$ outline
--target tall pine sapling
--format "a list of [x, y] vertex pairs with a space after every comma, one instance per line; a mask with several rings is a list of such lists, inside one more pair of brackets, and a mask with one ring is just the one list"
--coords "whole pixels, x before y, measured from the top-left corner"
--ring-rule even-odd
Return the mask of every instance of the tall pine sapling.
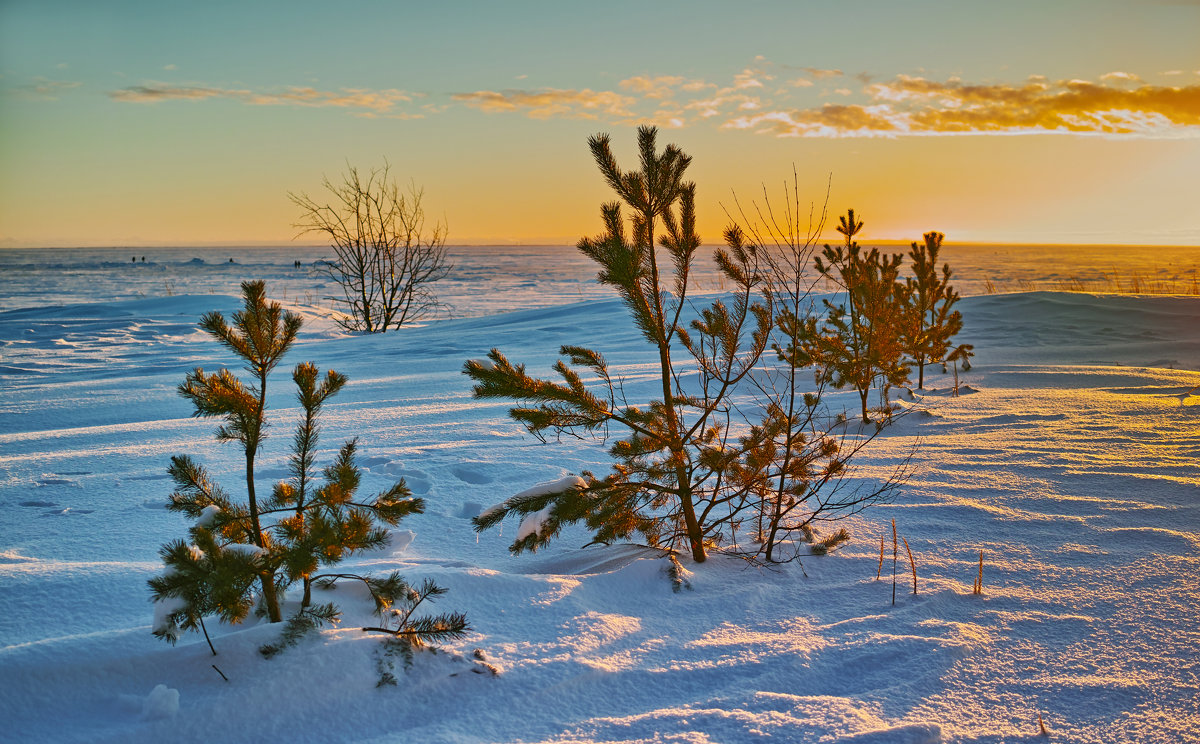
[[923, 389], [925, 365], [941, 363], [949, 352], [952, 338], [961, 330], [963, 324], [961, 312], [951, 309], [960, 297], [949, 283], [952, 273], [948, 263], [942, 265], [940, 275], [938, 269], [939, 252], [944, 238], [942, 233], [932, 231], [924, 234], [922, 243], [912, 243], [909, 254], [913, 276], [905, 280], [907, 297], [912, 316], [908, 325], [907, 352], [917, 367], [918, 373], [917, 387]]
[[[709, 547], [726, 539], [734, 508], [746, 500], [721, 477], [731, 459], [726, 415], [734, 389], [751, 371], [768, 343], [771, 311], [755, 299], [760, 278], [753, 249], [736, 240], [714, 254], [719, 269], [734, 287], [731, 304], [715, 301], [688, 325], [682, 319], [694, 255], [701, 242], [695, 231], [695, 187], [682, 179], [691, 159], [673, 144], [657, 152], [655, 128], [643, 127], [638, 130], [639, 171], [623, 171], [617, 164], [605, 134], [590, 138], [589, 147], [604, 178], [621, 200], [601, 207], [605, 232], [596, 238], [580, 240], [579, 250], [599, 265], [598, 281], [617, 289], [635, 325], [657, 356], [656, 398], [637, 406], [626, 401], [622, 381], [613, 377], [601, 353], [578, 346], [563, 346], [556, 368], [562, 383], [533, 378], [494, 348], [486, 361], [468, 361], [463, 371], [475, 381], [475, 398], [508, 398], [521, 403], [509, 413], [533, 433], [591, 433], [617, 426], [627, 432], [609, 448], [615, 463], [611, 473], [601, 479], [587, 473], [514, 496], [473, 520], [478, 530], [493, 526], [510, 514], [525, 517], [512, 551], [533, 550], [555, 537], [564, 525], [583, 522], [593, 531], [593, 541], [606, 542], [640, 535], [648, 544], [671, 550], [685, 545], [695, 562], [705, 561]], [[696, 370], [695, 382], [686, 387], [674, 355], [682, 350]], [[582, 383], [581, 371], [599, 379], [599, 395]], [[632, 211], [628, 235], [623, 220], [622, 203]], [[669, 270], [660, 263], [659, 247], [670, 262]]]
[[826, 379], [838, 388], [851, 387], [859, 394], [863, 424], [870, 423], [867, 400], [878, 382], [884, 421], [888, 414], [888, 394], [891, 387], [905, 384], [909, 380], [910, 368], [904, 357], [904, 347], [901, 330], [909, 320], [902, 284], [898, 281], [901, 254], [883, 255], [878, 249], [862, 250], [854, 238], [864, 225], [850, 209], [841, 219], [837, 230], [845, 236], [844, 244], [836, 247], [825, 245], [824, 252], [813, 261], [820, 274], [844, 290], [845, 303], [823, 300], [827, 313], [819, 344]]
[[[205, 469], [187, 456], [174, 456], [169, 472], [178, 486], [167, 507], [197, 520], [189, 532], [192, 542], [174, 541], [161, 549], [167, 571], [150, 580], [156, 611], [155, 634], [173, 643], [181, 630], [203, 629], [203, 616], [216, 615], [225, 623], [240, 623], [255, 606], [255, 582], [269, 620], [280, 621], [280, 593], [293, 582], [302, 581], [304, 593], [297, 612], [289, 619], [280, 643], [262, 647], [268, 656], [295, 642], [307, 631], [338, 620], [340, 613], [335, 604], [311, 604], [311, 584], [331, 585], [343, 577], [363, 582], [374, 599], [376, 612], [382, 615], [413, 592], [397, 573], [382, 579], [351, 574], [318, 574], [318, 567], [335, 565], [349, 555], [386, 546], [389, 534], [382, 525], [396, 525], [405, 515], [423, 512], [424, 500], [413, 497], [403, 480], [368, 500], [356, 499], [362, 473], [355, 463], [356, 439], [345, 443], [318, 486], [312, 473], [322, 405], [345, 385], [347, 378], [331, 370], [323, 377], [312, 363], [302, 363], [292, 372], [303, 414], [294, 437], [290, 481], [277, 483], [269, 499], [257, 500], [253, 478], [253, 457], [263, 440], [266, 379], [299, 331], [299, 318], [266, 301], [263, 282], [243, 283], [244, 309], [235, 314], [231, 328], [217, 312], [205, 315], [201, 326], [236, 352], [258, 377], [259, 385], [246, 388], [225, 369], [212, 376], [197, 368], [179, 389], [196, 406], [196, 416], [224, 416], [217, 438], [241, 442], [247, 451], [247, 505], [237, 503], [209, 477]], [[404, 629], [433, 641], [462, 635], [468, 628], [461, 614], [416, 620]]]
[[[257, 385], [245, 386], [226, 369], [208, 375], [201, 367], [188, 374], [178, 392], [194, 404], [193, 416], [222, 418], [226, 422], [217, 429], [218, 441], [238, 441], [244, 453], [249, 525], [243, 533], [249, 543], [264, 551], [270, 540], [262, 528], [255, 485], [254, 464], [266, 427], [264, 415], [268, 376], [293, 343], [302, 323], [302, 318], [265, 299], [265, 282], [259, 281], [242, 283], [243, 309], [234, 313], [231, 326], [219, 312], [206, 313], [201, 319], [200, 327], [245, 361], [245, 367], [256, 379]], [[270, 622], [280, 622], [281, 616], [272, 565], [261, 565], [259, 576], [263, 601]], [[175, 479], [184, 490], [175, 495], [204, 495], [194, 481]], [[181, 502], [173, 494], [171, 508], [183, 510]], [[179, 471], [186, 474], [191, 468]]]

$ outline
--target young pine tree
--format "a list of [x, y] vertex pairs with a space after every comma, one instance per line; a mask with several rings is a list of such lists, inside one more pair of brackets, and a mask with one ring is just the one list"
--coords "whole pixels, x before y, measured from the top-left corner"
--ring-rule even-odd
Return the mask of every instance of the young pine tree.
[[817, 271], [845, 291], [845, 303], [823, 302], [828, 312], [819, 342], [819, 352], [827, 379], [837, 388], [853, 387], [860, 397], [862, 422], [869, 423], [868, 402], [870, 392], [878, 382], [882, 406], [886, 409], [890, 387], [907, 383], [911, 370], [904, 358], [903, 329], [909, 318], [902, 285], [898, 280], [901, 254], [883, 255], [878, 249], [862, 250], [853, 237], [864, 227], [850, 209], [840, 220], [838, 230], [845, 238], [843, 246], [825, 245], [824, 250], [814, 261]]
[[924, 233], [923, 243], [912, 243], [909, 254], [913, 276], [906, 279], [906, 294], [912, 315], [909, 325], [909, 336], [906, 340], [907, 351], [918, 368], [918, 388], [923, 389], [925, 365], [941, 363], [950, 351], [951, 340], [963, 327], [961, 312], [951, 309], [960, 297], [949, 283], [952, 273], [948, 263], [942, 265], [941, 273], [938, 272], [938, 255], [945, 235], [938, 232]]
[[[338, 620], [339, 612], [334, 604], [311, 605], [311, 586], [316, 581], [329, 585], [342, 578], [363, 581], [375, 602], [377, 614], [385, 615], [395, 603], [411, 603], [415, 590], [394, 573], [382, 579], [351, 574], [317, 574], [318, 567], [334, 565], [353, 553], [384, 547], [389, 536], [383, 525], [396, 525], [405, 515], [423, 512], [424, 500], [413, 497], [403, 480], [376, 496], [361, 501], [357, 495], [362, 473], [355, 463], [356, 439], [344, 444], [334, 462], [323, 470], [323, 483], [318, 483], [312, 472], [319, 435], [319, 417], [323, 403], [343, 387], [347, 378], [331, 370], [323, 377], [312, 363], [299, 364], [293, 372], [303, 416], [293, 439], [290, 481], [277, 483], [268, 499], [258, 499], [254, 478], [254, 459], [265, 436], [266, 378], [295, 339], [301, 319], [266, 300], [263, 282], [243, 283], [243, 307], [228, 325], [219, 313], [205, 314], [200, 326], [241, 357], [259, 384], [245, 386], [226, 369], [210, 375], [199, 368], [189, 373], [179, 392], [194, 403], [196, 416], [224, 418], [217, 439], [239, 442], [246, 456], [247, 503], [239, 503], [212, 480], [205, 469], [188, 456], [174, 456], [169, 471], [177, 486], [167, 507], [198, 521], [189, 529], [190, 543], [177, 539], [160, 550], [167, 571], [149, 581], [157, 609], [154, 634], [173, 642], [181, 630], [203, 629], [203, 616], [215, 615], [225, 623], [240, 623], [255, 606], [254, 588], [257, 584], [264, 612], [272, 623], [282, 620], [280, 592], [295, 581], [302, 581], [304, 592], [298, 611], [289, 621], [282, 644], [262, 649], [267, 656], [294, 642], [304, 631]], [[435, 641], [460, 636], [467, 628], [464, 616], [455, 614], [409, 621], [410, 610], [395, 630], [401, 640]]]
[[[231, 326], [219, 312], [206, 313], [201, 319], [200, 327], [240, 357], [258, 384], [246, 386], [226, 369], [208, 375], [201, 367], [188, 374], [178, 392], [194, 404], [194, 416], [224, 419], [225, 423], [216, 430], [218, 441], [236, 441], [243, 451], [245, 462], [245, 479], [248, 501], [246, 515], [249, 521], [241, 536], [260, 551], [268, 548], [269, 540], [262, 527], [255, 483], [254, 463], [266, 429], [264, 416], [268, 376], [293, 343], [302, 323], [301, 318], [273, 302], [266, 302], [264, 281], [242, 283], [243, 309], [234, 313]], [[262, 564], [259, 574], [263, 602], [270, 622], [280, 622], [281, 616], [272, 567]], [[177, 465], [174, 458], [171, 474], [182, 487], [181, 494], [194, 494], [203, 499], [208, 497], [197, 481], [187, 477], [199, 472], [207, 482], [202, 469], [193, 466], [187, 458]], [[183, 502], [172, 496], [172, 509], [181, 510]]]
[[[738, 241], [715, 253], [715, 262], [734, 288], [731, 304], [715, 301], [688, 325], [681, 319], [689, 286], [689, 275], [700, 239], [695, 230], [695, 186], [682, 179], [691, 159], [673, 144], [658, 152], [655, 128], [643, 127], [637, 132], [641, 169], [627, 172], [618, 167], [605, 134], [588, 141], [600, 172], [621, 200], [601, 207], [605, 233], [579, 242], [578, 249], [599, 265], [599, 282], [616, 288], [636, 326], [659, 360], [655, 388], [662, 396], [637, 406], [626, 402], [621, 381], [613, 378], [601, 353], [578, 346], [563, 346], [561, 352], [569, 361], [555, 364], [562, 383], [533, 378], [494, 348], [487, 362], [467, 361], [463, 372], [474, 380], [476, 398], [507, 398], [521, 403], [509, 413], [540, 438], [546, 432], [589, 433], [616, 427], [627, 432], [609, 448], [615, 462], [611, 474], [599, 479], [589, 473], [520, 494], [474, 519], [478, 531], [494, 525], [511, 513], [533, 520], [521, 529], [512, 551], [532, 550], [548, 542], [564, 525], [584, 522], [598, 543], [640, 535], [648, 544], [669, 549], [685, 544], [695, 562], [705, 561], [709, 544], [719, 541], [729, 522], [727, 506], [740, 502], [721, 477], [731, 460], [725, 414], [734, 389], [750, 372], [768, 344], [771, 310], [754, 300], [759, 279], [754, 252]], [[686, 388], [673, 354], [685, 353], [697, 371], [694, 384]], [[586, 388], [577, 368], [599, 378], [600, 394]], [[629, 233], [625, 228], [621, 203], [631, 210]], [[663, 267], [657, 248], [661, 248], [670, 265]]]

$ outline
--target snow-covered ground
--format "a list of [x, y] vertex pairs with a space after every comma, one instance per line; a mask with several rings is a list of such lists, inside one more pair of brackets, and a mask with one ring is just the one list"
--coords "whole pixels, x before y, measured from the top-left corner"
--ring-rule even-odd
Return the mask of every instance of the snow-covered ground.
[[[1038, 740], [1039, 714], [1053, 740], [1068, 742], [1200, 742], [1200, 298], [1031, 293], [968, 297], [960, 303], [977, 357], [963, 396], [950, 397], [946, 375], [904, 404], [916, 409], [876, 442], [862, 461], [862, 477], [882, 477], [919, 442], [915, 472], [893, 502], [847, 521], [853, 541], [829, 555], [769, 570], [718, 557], [689, 569], [692, 590], [673, 594], [661, 561], [632, 546], [588, 547], [582, 533], [568, 533], [536, 556], [507, 554], [518, 522], [476, 536], [468, 517], [521, 490], [608, 462], [599, 442], [537, 442], [507, 418], [504, 404], [474, 401], [461, 364], [495, 346], [546, 375], [562, 342], [595, 346], [631, 380], [650, 371], [654, 360], [614, 300], [580, 282], [582, 301], [555, 294], [513, 280], [496, 301], [510, 312], [437, 321], [382, 337], [341, 337], [317, 310], [283, 368], [307, 359], [349, 375], [350, 385], [325, 408], [321, 463], [347, 438], [360, 435], [365, 491], [376, 492], [402, 477], [428, 502], [427, 513], [405, 519], [390, 549], [353, 562], [368, 570], [400, 569], [411, 581], [431, 576], [450, 590], [433, 609], [466, 612], [474, 631], [443, 654], [418, 656], [412, 670], [383, 654], [380, 639], [357, 630], [371, 618], [364, 600], [347, 587], [334, 597], [347, 613], [342, 625], [266, 661], [254, 649], [277, 637], [278, 626], [209, 627], [220, 656], [212, 657], [202, 636], [188, 636], [173, 648], [152, 637], [147, 578], [160, 569], [158, 546], [186, 534], [187, 520], [165, 510], [170, 456], [192, 453], [236, 494], [239, 455], [213, 440], [214, 423], [195, 419], [175, 388], [188, 370], [234, 364], [194, 323], [204, 311], [237, 308], [231, 294], [174, 294], [34, 307], [14, 300], [0, 318], [0, 741], [709, 742], [1002, 742]], [[290, 382], [281, 370], [272, 380], [272, 435], [259, 462], [262, 482], [282, 478], [296, 408]], [[890, 580], [876, 580], [879, 538], [894, 520], [916, 556], [919, 594], [903, 572], [894, 607]], [[983, 594], [971, 594], [980, 550], [984, 551]], [[398, 685], [377, 687], [381, 671], [394, 668]]]

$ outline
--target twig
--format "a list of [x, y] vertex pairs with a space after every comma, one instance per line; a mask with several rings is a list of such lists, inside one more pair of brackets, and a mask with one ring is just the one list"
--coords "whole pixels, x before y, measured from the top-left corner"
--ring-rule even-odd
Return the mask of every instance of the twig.
[[212, 653], [213, 657], [217, 655], [216, 651], [207, 632], [202, 615], [200, 618], [200, 623], [203, 633]]
[[212, 667], [222, 678], [224, 681], [229, 682], [229, 680], [220, 669], [213, 663]]

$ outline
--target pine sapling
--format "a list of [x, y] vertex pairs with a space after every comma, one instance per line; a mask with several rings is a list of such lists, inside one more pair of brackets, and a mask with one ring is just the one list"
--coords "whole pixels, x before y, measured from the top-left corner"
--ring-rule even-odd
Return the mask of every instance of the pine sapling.
[[[240, 356], [257, 377], [257, 385], [244, 386], [227, 369], [211, 375], [199, 368], [188, 375], [179, 392], [194, 403], [197, 415], [224, 418], [217, 439], [241, 443], [246, 453], [248, 503], [238, 503], [210, 478], [205, 468], [187, 456], [173, 456], [169, 472], [177, 487], [167, 507], [195, 520], [187, 540], [172, 541], [160, 549], [167, 571], [149, 581], [156, 607], [154, 634], [173, 643], [183, 630], [205, 630], [203, 616], [214, 615], [227, 624], [241, 623], [255, 607], [255, 585], [269, 620], [279, 620], [281, 591], [294, 582], [301, 581], [304, 592], [297, 611], [288, 621], [278, 642], [259, 649], [269, 657], [290, 646], [312, 630], [338, 622], [341, 613], [333, 603], [312, 604], [312, 584], [329, 587], [340, 577], [364, 581], [380, 612], [411, 591], [395, 574], [382, 580], [353, 574], [318, 574], [319, 567], [335, 565], [354, 553], [382, 548], [389, 540], [388, 526], [424, 509], [423, 499], [414, 498], [403, 480], [369, 499], [357, 496], [362, 474], [355, 461], [357, 439], [346, 442], [318, 481], [313, 472], [322, 404], [344, 386], [347, 378], [331, 370], [323, 376], [312, 363], [302, 363], [292, 372], [303, 414], [292, 441], [291, 480], [277, 483], [268, 499], [259, 499], [254, 488], [254, 456], [263, 441], [266, 379], [296, 336], [301, 320], [266, 300], [263, 282], [243, 283], [244, 309], [234, 315], [232, 327], [216, 312], [205, 315], [201, 325]], [[426, 636], [432, 642], [466, 632], [465, 618], [454, 615]], [[430, 582], [422, 588], [428, 594], [442, 591]]]
[[[242, 283], [243, 309], [234, 313], [231, 324], [218, 312], [207, 313], [201, 318], [200, 327], [239, 357], [258, 384], [246, 386], [226, 369], [208, 375], [201, 367], [188, 374], [178, 392], [194, 404], [193, 416], [224, 419], [224, 423], [217, 430], [218, 441], [238, 441], [244, 453], [249, 525], [244, 534], [249, 543], [261, 550], [266, 548], [255, 484], [255, 459], [265, 435], [266, 424], [264, 416], [268, 376], [291, 346], [301, 326], [301, 318], [266, 299], [264, 281]], [[263, 563], [258, 573], [264, 605], [270, 622], [280, 622], [281, 615], [272, 566]], [[173, 499], [172, 508], [181, 508], [182, 502]], [[185, 492], [191, 484], [183, 481]]]
[[825, 555], [834, 548], [850, 539], [850, 533], [844, 528], [840, 528], [839, 530], [812, 545], [811, 551], [813, 555]]
[[840, 388], [851, 387], [859, 394], [862, 422], [869, 423], [868, 396], [878, 383], [885, 421], [888, 414], [888, 397], [890, 389], [908, 382], [911, 369], [905, 358], [901, 331], [911, 314], [907, 308], [903, 284], [898, 281], [901, 254], [884, 255], [877, 248], [863, 251], [854, 239], [863, 226], [852, 209], [840, 219], [838, 231], [845, 236], [844, 245], [835, 247], [826, 245], [822, 254], [813, 260], [819, 274], [845, 290], [845, 304], [823, 300], [827, 313], [819, 341], [819, 357], [823, 362], [822, 380]]
[[[578, 249], [599, 266], [598, 281], [615, 289], [657, 361], [653, 398], [639, 405], [626, 401], [621, 379], [614, 378], [600, 352], [578, 346], [563, 346], [555, 370], [562, 381], [538, 380], [493, 348], [486, 361], [470, 360], [464, 366], [476, 398], [507, 398], [519, 404], [508, 412], [537, 437], [546, 433], [586, 435], [617, 429], [625, 433], [609, 447], [615, 466], [604, 478], [585, 473], [566, 482], [513, 497], [473, 520], [477, 530], [487, 529], [509, 515], [521, 516], [523, 525], [511, 551], [534, 550], [552, 539], [564, 525], [584, 522], [596, 543], [640, 537], [640, 542], [668, 551], [685, 546], [696, 564], [706, 560], [710, 548], [730, 538], [728, 504], [745, 503], [749, 488], [721, 478], [738, 454], [727, 449], [732, 442], [726, 424], [734, 388], [751, 373], [767, 346], [772, 313], [755, 298], [759, 280], [754, 249], [727, 235], [728, 248], [716, 250], [715, 262], [734, 288], [732, 301], [716, 300], [688, 324], [684, 318], [691, 268], [701, 241], [696, 231], [695, 186], [682, 178], [692, 159], [672, 144], [659, 152], [654, 127], [637, 130], [641, 169], [626, 172], [617, 165], [606, 134], [591, 138], [588, 143], [600, 172], [621, 201], [601, 206], [604, 234], [579, 241]], [[696, 365], [698, 383], [685, 383], [676, 358], [682, 352]], [[584, 374], [599, 381], [592, 389], [583, 383]], [[632, 212], [627, 230], [622, 204]], [[670, 268], [658, 256], [661, 247]]]
[[953, 397], [959, 395], [959, 364], [961, 363], [963, 372], [971, 370], [970, 359], [973, 355], [973, 345], [964, 343], [956, 347], [945, 357], [943, 365], [944, 370], [946, 363], [952, 364], [954, 372], [954, 384], [952, 392]]
[[905, 292], [911, 316], [905, 327], [907, 352], [916, 365], [918, 372], [917, 388], [923, 389], [924, 371], [927, 364], [942, 362], [949, 352], [951, 340], [961, 329], [963, 324], [961, 312], [951, 309], [960, 297], [949, 283], [952, 273], [948, 264], [943, 264], [939, 275], [937, 264], [944, 237], [942, 233], [932, 231], [924, 234], [922, 243], [912, 242], [909, 254], [913, 276], [905, 280]]

